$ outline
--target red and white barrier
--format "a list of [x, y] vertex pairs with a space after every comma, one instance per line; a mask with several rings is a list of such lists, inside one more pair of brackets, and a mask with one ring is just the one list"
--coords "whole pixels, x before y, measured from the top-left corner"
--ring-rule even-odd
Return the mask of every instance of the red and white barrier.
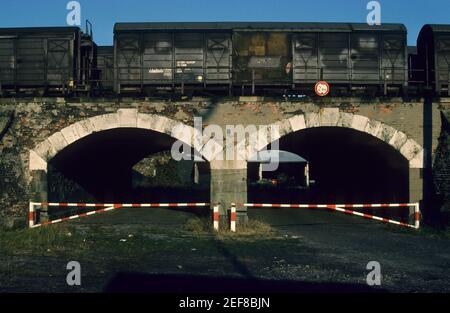
[[213, 209], [213, 227], [215, 231], [219, 231], [219, 206], [215, 205]]
[[30, 228], [34, 227], [35, 221], [36, 220], [35, 216], [34, 203], [30, 202], [29, 207], [29, 212], [28, 217], [29, 215], [29, 226]]
[[236, 232], [236, 207], [234, 206], [231, 207], [230, 222], [230, 228], [232, 232]]
[[[29, 209], [29, 227], [31, 228], [49, 225], [58, 223], [66, 221], [89, 216], [114, 210], [122, 208], [140, 208], [163, 207], [204, 207], [210, 205], [209, 203], [159, 203], [137, 204], [97, 204], [75, 203], [46, 203], [30, 202]], [[64, 207], [85, 208], [89, 207], [102, 208], [95, 210], [89, 212], [78, 214], [67, 217], [49, 221], [44, 222], [36, 224], [37, 217], [35, 207], [38, 206], [45, 206]]]
[[[362, 217], [368, 219], [376, 220], [381, 222], [393, 224], [409, 228], [419, 229], [420, 225], [421, 214], [419, 207], [419, 203], [407, 203], [385, 204], [265, 204], [247, 203], [239, 204], [239, 206], [247, 207], [260, 208], [303, 208], [316, 209], [321, 208], [343, 213]], [[414, 225], [409, 224], [398, 221], [377, 216], [359, 212], [352, 210], [348, 210], [348, 208], [392, 208], [395, 207], [414, 207]], [[236, 204], [232, 204], [232, 207], [236, 207]]]

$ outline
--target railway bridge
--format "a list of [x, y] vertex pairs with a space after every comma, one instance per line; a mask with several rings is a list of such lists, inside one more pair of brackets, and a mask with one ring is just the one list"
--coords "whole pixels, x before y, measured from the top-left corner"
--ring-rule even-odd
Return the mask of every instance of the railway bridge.
[[[347, 202], [354, 203], [407, 202], [424, 202], [433, 192], [433, 166], [442, 130], [441, 112], [450, 109], [449, 99], [347, 98], [301, 99], [297, 101], [273, 101], [250, 97], [239, 99], [223, 98], [217, 99], [197, 98], [187, 101], [164, 101], [145, 98], [97, 99], [33, 98], [0, 99], [0, 216], [26, 220], [28, 201], [47, 202], [121, 201], [119, 203], [145, 203], [149, 201], [198, 201], [223, 204], [220, 214], [226, 214], [225, 210], [232, 202], [267, 201], [274, 203], [285, 203], [292, 200], [319, 203]], [[256, 125], [262, 127], [277, 126], [280, 149], [300, 155], [310, 161], [312, 178], [317, 182], [313, 194], [299, 200], [291, 194], [259, 192], [249, 184], [250, 168], [247, 160], [216, 160], [197, 150], [204, 160], [199, 166], [188, 162], [186, 175], [193, 179], [173, 192], [157, 187], [159, 176], [171, 162], [167, 160], [155, 166], [142, 165], [151, 175], [136, 171], [136, 165], [154, 155], [164, 155], [177, 139], [193, 147], [194, 117], [202, 117], [203, 127], [214, 124], [224, 128], [228, 125]], [[177, 169], [166, 169], [169, 187]], [[257, 142], [257, 150], [262, 149], [271, 142]], [[152, 188], [146, 189], [142, 182], [150, 179]], [[423, 205], [424, 212], [440, 210]], [[240, 212], [239, 220], [246, 218], [246, 212]], [[238, 139], [233, 139], [234, 148], [239, 145]]]

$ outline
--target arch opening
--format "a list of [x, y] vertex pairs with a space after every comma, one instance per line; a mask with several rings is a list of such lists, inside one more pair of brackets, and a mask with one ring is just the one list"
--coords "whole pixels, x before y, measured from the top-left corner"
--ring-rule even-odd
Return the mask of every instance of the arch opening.
[[[75, 202], [114, 203], [144, 203], [209, 202], [210, 192], [210, 185], [209, 162], [202, 162], [200, 167], [194, 168], [194, 161], [176, 161], [171, 157], [170, 150], [176, 139], [164, 133], [146, 129], [124, 127], [100, 131], [81, 138], [64, 148], [48, 161], [48, 169], [47, 178], [49, 202]], [[193, 181], [197, 170], [197, 184]], [[208, 210], [200, 207], [199, 211]]]
[[[279, 139], [279, 148], [296, 154], [308, 160], [310, 178], [313, 182], [309, 188], [287, 188], [282, 185], [263, 187], [249, 184], [249, 202], [278, 203], [362, 203], [396, 203], [409, 201], [409, 161], [397, 150], [387, 143], [366, 133], [349, 128], [339, 127], [324, 127], [308, 128], [287, 134]], [[287, 176], [293, 176], [295, 171], [304, 172], [304, 165], [299, 164], [295, 166], [289, 166]], [[248, 167], [248, 177], [255, 177], [255, 168]], [[277, 173], [271, 175], [281, 174], [284, 169], [280, 168]]]

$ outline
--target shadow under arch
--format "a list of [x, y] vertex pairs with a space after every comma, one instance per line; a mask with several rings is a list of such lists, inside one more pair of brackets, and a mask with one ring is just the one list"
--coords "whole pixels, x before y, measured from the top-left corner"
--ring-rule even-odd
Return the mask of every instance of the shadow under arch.
[[[295, 153], [307, 159], [311, 164], [311, 179], [316, 180], [317, 184], [310, 193], [301, 197], [297, 195], [293, 196], [291, 192], [277, 194], [273, 192], [262, 191], [257, 195], [254, 188], [249, 189], [248, 202], [258, 202], [281, 203], [290, 201], [298, 201], [314, 203], [337, 202], [361, 203], [400, 202], [416, 202], [422, 199], [422, 191], [417, 188], [420, 184], [420, 172], [424, 165], [424, 150], [417, 142], [406, 134], [384, 123], [357, 114], [342, 112], [337, 108], [325, 108], [316, 113], [299, 114], [265, 127], [277, 129], [276, 136], [268, 141], [258, 139], [258, 143], [253, 151], [260, 151], [267, 147], [269, 141], [279, 141], [279, 149]], [[322, 185], [322, 192], [316, 190]], [[249, 177], [256, 174], [248, 173]], [[267, 195], [270, 199], [264, 199]]]
[[[280, 138], [279, 143], [280, 149], [295, 153], [306, 159], [309, 163], [310, 171], [310, 178], [315, 182], [308, 188], [297, 189], [287, 188], [292, 186], [269, 187], [271, 191], [249, 185], [249, 202], [264, 203], [312, 203], [316, 204], [327, 203], [396, 203], [409, 201], [409, 161], [394, 148], [379, 139], [362, 132], [347, 128], [331, 127], [316, 127], [294, 132]], [[290, 175], [298, 174], [293, 172], [297, 171], [302, 173], [304, 169], [300, 163], [299, 165], [290, 166]], [[248, 166], [248, 177], [254, 177], [255, 168]]]
[[[48, 202], [85, 202], [89, 201], [102, 202], [136, 203], [161, 202], [209, 202], [209, 182], [202, 185], [208, 187], [206, 191], [189, 184], [182, 186], [158, 188], [150, 188], [137, 190], [132, 184], [133, 176], [132, 169], [139, 161], [153, 154], [166, 151], [170, 157], [170, 151], [173, 143], [178, 140], [192, 147], [193, 128], [177, 121], [158, 115], [138, 113], [136, 109], [122, 109], [115, 113], [97, 116], [77, 122], [57, 132], [36, 146], [30, 153], [30, 171], [33, 181], [33, 201]], [[206, 159], [202, 164], [204, 171], [209, 172], [209, 163]], [[182, 161], [188, 163], [193, 167], [193, 161]], [[195, 154], [200, 155], [196, 150]]]

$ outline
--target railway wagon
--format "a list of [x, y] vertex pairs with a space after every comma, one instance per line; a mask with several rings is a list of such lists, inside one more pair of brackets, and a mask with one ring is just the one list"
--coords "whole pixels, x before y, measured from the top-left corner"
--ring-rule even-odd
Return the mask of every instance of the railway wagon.
[[394, 87], [400, 90], [408, 86], [408, 71], [406, 39], [407, 35], [405, 26], [398, 24], [386, 24], [382, 26], [369, 26], [365, 24], [330, 23], [251, 23], [244, 27], [237, 26], [233, 30], [233, 41], [235, 48], [233, 68], [233, 84], [246, 84], [251, 83], [253, 92], [256, 85], [286, 85], [294, 88], [311, 88], [318, 80], [325, 80], [336, 86], [342, 86], [350, 89], [354, 87], [381, 87], [386, 94], [388, 88]]
[[419, 79], [424, 83], [425, 87], [432, 89], [438, 96], [444, 93], [450, 96], [450, 25], [425, 25], [421, 30], [417, 42], [418, 56], [418, 60], [420, 71]]
[[115, 90], [119, 93], [125, 90], [142, 90], [146, 87], [164, 86], [174, 88], [178, 86], [183, 90], [185, 86], [198, 87], [202, 88], [218, 86], [227, 86], [231, 84], [231, 58], [232, 48], [231, 31], [229, 27], [220, 23], [116, 23], [114, 30], [114, 52]]
[[143, 90], [146, 86], [164, 86], [179, 87], [183, 90], [188, 85], [200, 87], [225, 86], [239, 88], [252, 87], [252, 92], [272, 86], [297, 89], [310, 88], [319, 80], [326, 80], [330, 83], [348, 88], [362, 88], [373, 87], [387, 91], [391, 88], [403, 89], [408, 86], [408, 61], [406, 39], [407, 35], [406, 28], [400, 24], [385, 24], [381, 26], [371, 26], [364, 24], [332, 23], [236, 22], [223, 22], [221, 23], [119, 23], [115, 25], [115, 70], [116, 90], [133, 89]]
[[0, 28], [0, 89], [4, 91], [11, 91], [16, 94], [25, 89], [38, 90], [43, 93], [49, 90], [67, 91], [87, 86], [91, 77], [91, 71], [96, 62], [95, 45], [92, 40], [92, 34], [83, 34], [78, 27], [38, 27], [34, 28]]
[[97, 46], [97, 65], [95, 70], [96, 74], [95, 73], [96, 86], [100, 92], [112, 91], [114, 87], [114, 46]]

